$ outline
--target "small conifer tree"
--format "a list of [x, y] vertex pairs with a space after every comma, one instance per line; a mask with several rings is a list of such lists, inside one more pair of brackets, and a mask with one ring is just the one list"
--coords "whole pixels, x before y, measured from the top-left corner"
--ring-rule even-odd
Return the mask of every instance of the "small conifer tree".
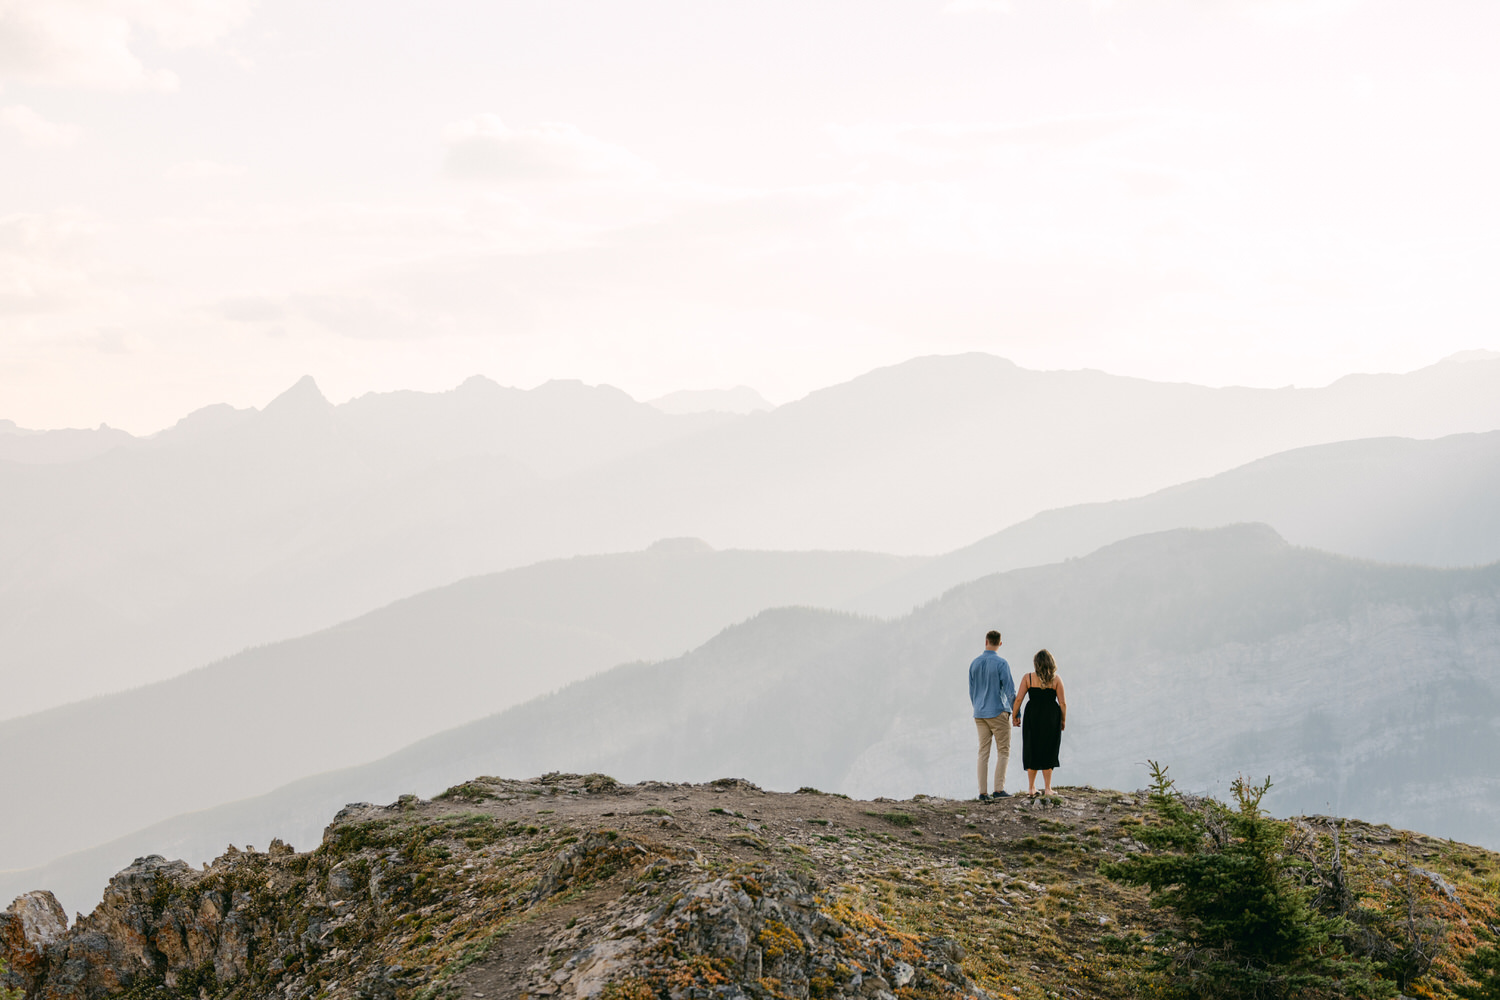
[[1211, 799], [1189, 798], [1175, 788], [1164, 767], [1153, 761], [1151, 803], [1157, 819], [1135, 835], [1153, 851], [1101, 865], [1102, 874], [1121, 883], [1150, 887], [1152, 905], [1170, 911], [1174, 918], [1166, 948], [1151, 974], [1164, 994], [1189, 1000], [1330, 1000], [1334, 998], [1388, 998], [1396, 994], [1391, 984], [1378, 978], [1368, 959], [1349, 955], [1335, 938], [1337, 922], [1317, 912], [1292, 872], [1285, 851], [1287, 825], [1269, 817], [1259, 808], [1271, 780], [1256, 785], [1239, 778], [1233, 784], [1234, 808]]
[[1452, 987], [1454, 993], [1464, 1000], [1500, 1000], [1500, 945], [1492, 940], [1477, 948], [1463, 963], [1464, 972], [1474, 981], [1474, 985], [1456, 985]]

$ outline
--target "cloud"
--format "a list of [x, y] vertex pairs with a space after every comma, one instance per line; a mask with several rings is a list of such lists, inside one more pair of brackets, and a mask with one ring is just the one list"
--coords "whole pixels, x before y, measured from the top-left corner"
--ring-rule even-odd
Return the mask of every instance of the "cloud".
[[1241, 0], [1231, 5], [1237, 14], [1250, 19], [1274, 24], [1287, 25], [1332, 21], [1352, 12], [1363, 0], [1254, 0]]
[[[1210, 3], [1199, 0], [1076, 0], [1081, 5], [1085, 5], [1096, 13], [1126, 13], [1138, 10], [1176, 8], [1187, 9], [1200, 14], [1236, 16], [1272, 24], [1291, 25], [1331, 20], [1347, 14], [1364, 0], [1216, 0]], [[1024, 4], [1034, 7], [1058, 6], [1058, 0], [950, 0], [941, 10], [953, 14], [990, 13], [1012, 14]]]
[[84, 253], [98, 227], [92, 217], [75, 210], [46, 213], [28, 213], [0, 216], [0, 316], [29, 315], [57, 311], [77, 302], [88, 293], [88, 277], [82, 264]]
[[[154, 33], [161, 44], [169, 48], [181, 48], [211, 45], [231, 32], [247, 19], [253, 7], [253, 0], [136, 0], [119, 6], [141, 24]], [[55, 0], [41, 0], [50, 4]]]
[[447, 148], [443, 167], [451, 177], [476, 180], [638, 180], [654, 176], [653, 165], [624, 148], [587, 135], [569, 123], [545, 123], [525, 129], [510, 129], [497, 116], [486, 114], [449, 124], [442, 133]]
[[828, 132], [841, 151], [851, 155], [883, 155], [930, 167], [984, 160], [1008, 148], [1033, 147], [1055, 149], [1085, 146], [1142, 128], [1154, 119], [1147, 113], [1059, 117], [1018, 123], [987, 123], [877, 124], [829, 127]]
[[281, 302], [273, 298], [253, 296], [243, 296], [220, 301], [215, 310], [221, 317], [232, 322], [243, 323], [256, 323], [279, 322], [286, 318], [287, 310]]
[[239, 165], [227, 164], [205, 159], [200, 159], [175, 163], [168, 167], [164, 173], [165, 178], [171, 180], [213, 180], [234, 178], [244, 175], [247, 171], [245, 167]]
[[298, 314], [327, 330], [349, 338], [367, 340], [412, 339], [438, 336], [451, 331], [451, 308], [421, 308], [421, 304], [413, 301], [407, 290], [397, 287], [367, 287], [347, 292], [337, 290], [296, 296], [295, 303]]
[[952, 0], [942, 9], [949, 13], [963, 13], [982, 12], [1011, 13], [1014, 9], [1014, 4], [1009, 0]]
[[89, 89], [132, 89], [173, 90], [178, 79], [170, 70], [146, 67], [134, 49], [138, 31], [148, 31], [162, 47], [175, 48], [213, 44], [241, 23], [250, 12], [251, 0], [0, 0], [0, 77], [30, 84]]
[[0, 125], [10, 130], [23, 145], [34, 148], [71, 146], [78, 139], [80, 132], [79, 127], [69, 124], [51, 122], [25, 105], [11, 105], [0, 109]]
[[259, 328], [263, 334], [283, 335], [289, 327], [305, 331], [313, 327], [356, 340], [408, 340], [439, 336], [452, 330], [454, 310], [463, 311], [448, 298], [455, 292], [452, 283], [424, 299], [419, 286], [414, 293], [412, 276], [400, 269], [387, 268], [364, 276], [362, 281], [333, 283], [315, 290], [280, 296], [239, 296], [222, 299], [208, 306], [205, 311], [235, 325]]

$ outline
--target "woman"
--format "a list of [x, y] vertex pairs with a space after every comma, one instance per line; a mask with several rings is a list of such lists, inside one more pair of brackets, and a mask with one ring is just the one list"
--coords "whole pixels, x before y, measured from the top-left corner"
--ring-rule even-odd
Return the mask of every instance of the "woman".
[[1044, 795], [1052, 795], [1052, 770], [1059, 765], [1060, 738], [1066, 722], [1066, 703], [1063, 682], [1057, 677], [1055, 660], [1048, 650], [1043, 649], [1034, 656], [1034, 672], [1025, 674], [1013, 703], [1013, 726], [1022, 727], [1022, 704], [1029, 696], [1030, 702], [1024, 714], [1023, 741], [1023, 765], [1027, 771], [1030, 797], [1038, 795], [1035, 787], [1038, 770], [1044, 777]]

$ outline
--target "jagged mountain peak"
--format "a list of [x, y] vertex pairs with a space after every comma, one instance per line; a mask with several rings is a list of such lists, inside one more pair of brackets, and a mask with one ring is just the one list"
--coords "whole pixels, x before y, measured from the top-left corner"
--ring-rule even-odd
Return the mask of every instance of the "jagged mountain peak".
[[498, 382], [484, 375], [476, 374], [468, 377], [455, 387], [455, 392], [462, 393], [491, 393], [505, 389]]
[[323, 394], [312, 375], [304, 375], [289, 388], [270, 401], [261, 412], [265, 414], [286, 414], [316, 412], [324, 412], [332, 409], [332, 405]]

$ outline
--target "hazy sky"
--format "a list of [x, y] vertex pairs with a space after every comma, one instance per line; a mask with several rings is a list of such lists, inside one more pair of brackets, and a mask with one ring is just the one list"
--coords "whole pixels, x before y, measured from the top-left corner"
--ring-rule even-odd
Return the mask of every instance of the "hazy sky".
[[750, 384], [777, 401], [915, 354], [983, 349], [1033, 367], [1081, 367], [1214, 384], [1320, 384], [1351, 370], [1411, 370], [1462, 348], [1500, 347], [1500, 59], [1500, 3], [1328, 0], [849, 0], [635, 0], [390, 3], [253, 0], [0, 0], [0, 415], [32, 427], [110, 423], [144, 433], [210, 401], [257, 406], [307, 372], [336, 400], [375, 388], [446, 389], [474, 372], [525, 387], [555, 376], [610, 382], [643, 399], [675, 389]]

